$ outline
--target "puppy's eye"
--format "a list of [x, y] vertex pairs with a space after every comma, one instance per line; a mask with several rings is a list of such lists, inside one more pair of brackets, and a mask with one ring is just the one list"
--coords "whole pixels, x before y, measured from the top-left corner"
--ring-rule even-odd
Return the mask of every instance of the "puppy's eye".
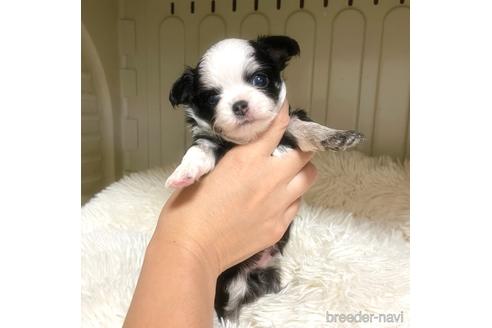
[[266, 75], [261, 73], [256, 73], [258, 74], [253, 75], [252, 79], [251, 77], [251, 82], [253, 86], [260, 87], [265, 87], [267, 86], [269, 81], [267, 76]]
[[209, 105], [213, 106], [217, 105], [218, 101], [219, 103], [220, 97], [217, 95], [213, 95], [209, 97], [207, 101]]

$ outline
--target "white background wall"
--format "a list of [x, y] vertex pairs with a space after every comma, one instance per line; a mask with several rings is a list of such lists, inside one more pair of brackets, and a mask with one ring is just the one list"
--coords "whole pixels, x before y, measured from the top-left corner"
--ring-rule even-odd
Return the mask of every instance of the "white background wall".
[[259, 34], [286, 34], [299, 41], [302, 55], [292, 61], [285, 74], [288, 87], [288, 97], [292, 106], [306, 109], [314, 120], [335, 128], [344, 129], [356, 129], [364, 133], [369, 140], [358, 148], [369, 154], [387, 154], [399, 158], [409, 157], [409, 0], [272, 0], [266, 1], [244, 0], [206, 0], [194, 1], [144, 0], [83, 0], [83, 21], [101, 55], [111, 92], [115, 116], [116, 148], [121, 142], [121, 157], [116, 160], [116, 173], [134, 171], [176, 162], [182, 155], [190, 141], [182, 110], [173, 110], [168, 101], [169, 89], [186, 65], [195, 65], [199, 57], [210, 44], [226, 37], [254, 38]]

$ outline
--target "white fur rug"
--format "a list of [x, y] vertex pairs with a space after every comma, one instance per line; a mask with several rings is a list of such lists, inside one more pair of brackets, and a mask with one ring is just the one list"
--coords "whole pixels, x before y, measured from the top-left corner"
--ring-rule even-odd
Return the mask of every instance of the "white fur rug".
[[[319, 154], [315, 161], [319, 174], [319, 180], [305, 198], [306, 202], [295, 221], [281, 264], [284, 289], [278, 294], [268, 295], [242, 308], [239, 323], [214, 323], [218, 327], [406, 327], [409, 323], [409, 176], [408, 163], [400, 164], [386, 157], [372, 158], [357, 152], [332, 153]], [[164, 186], [168, 172], [160, 168], [128, 176], [106, 188], [82, 208], [82, 327], [121, 327], [136, 283], [144, 251], [161, 208], [170, 193]], [[342, 323], [342, 317], [333, 318], [335, 314], [346, 316], [344, 320], [356, 320], [362, 323]], [[392, 313], [399, 322], [389, 323]]]

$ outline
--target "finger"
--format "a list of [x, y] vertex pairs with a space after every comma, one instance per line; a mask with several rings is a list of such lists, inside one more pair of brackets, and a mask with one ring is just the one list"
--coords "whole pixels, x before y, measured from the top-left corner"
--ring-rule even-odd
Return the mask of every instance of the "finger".
[[307, 163], [313, 158], [314, 154], [313, 152], [304, 152], [298, 149], [292, 149], [283, 154], [279, 157], [274, 157], [272, 156], [270, 160], [277, 169], [283, 173], [287, 179], [291, 179], [295, 175], [304, 168]]
[[301, 197], [314, 183], [316, 179], [317, 175], [317, 170], [315, 166], [311, 163], [307, 163], [301, 171], [296, 175], [294, 177], [287, 185], [286, 190], [289, 195], [289, 199], [297, 198]]
[[288, 126], [290, 118], [289, 113], [289, 104], [286, 98], [279, 112], [265, 132], [262, 134], [255, 140], [249, 144], [249, 147], [257, 148], [255, 150], [256, 154], [257, 152], [270, 156], [278, 145]]
[[282, 218], [282, 223], [286, 228], [292, 222], [299, 210], [301, 205], [301, 199], [300, 197], [294, 201], [287, 209], [284, 213], [283, 217]]

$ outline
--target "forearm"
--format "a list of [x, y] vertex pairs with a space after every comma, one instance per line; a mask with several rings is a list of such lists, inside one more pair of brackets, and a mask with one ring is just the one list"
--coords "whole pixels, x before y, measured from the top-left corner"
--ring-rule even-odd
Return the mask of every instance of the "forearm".
[[139, 327], [212, 327], [213, 319], [213, 305], [215, 292], [216, 274], [210, 270], [192, 253], [168, 243], [153, 239], [148, 246], [136, 290], [124, 324], [126, 328]]

